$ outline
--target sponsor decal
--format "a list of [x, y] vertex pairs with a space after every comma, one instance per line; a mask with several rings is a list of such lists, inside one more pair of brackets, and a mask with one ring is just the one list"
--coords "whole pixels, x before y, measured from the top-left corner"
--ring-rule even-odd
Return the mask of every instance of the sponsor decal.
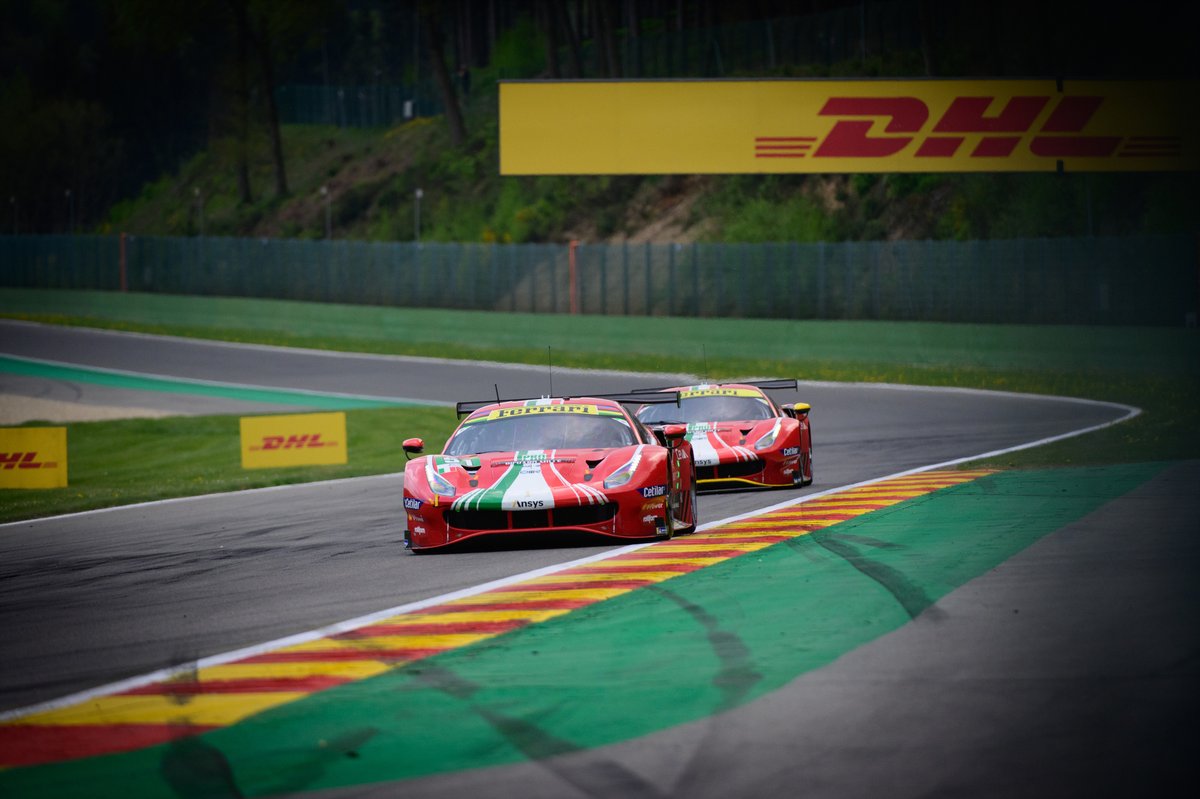
[[10, 453], [0, 452], [0, 468], [7, 470], [17, 468], [22, 469], [57, 468], [57, 463], [38, 460], [39, 452], [14, 452]]
[[[1054, 80], [741, 80], [711, 81], [622, 81], [563, 84], [500, 84], [500, 174], [665, 174], [1057, 171], [1192, 171], [1200, 167], [1200, 130], [1192, 110], [1200, 85], [1194, 80], [1114, 81]], [[722, 108], [721, 124], [713, 122], [712, 108]]]
[[347, 463], [345, 412], [242, 417], [240, 421], [242, 467], [247, 469], [283, 467], [305, 465], [330, 465]]
[[666, 485], [656, 485], [652, 486], [647, 486], [640, 489], [643, 498], [661, 497], [665, 495], [667, 487]]
[[404, 497], [403, 502], [404, 508], [411, 510], [420, 510], [424, 503], [419, 499], [411, 497]]
[[653, 524], [658, 521], [659, 517], [652, 515], [646, 515], [642, 517], [642, 522], [645, 524]]
[[67, 486], [67, 443], [65, 427], [43, 427], [39, 428], [14, 428], [0, 429], [0, 488], [57, 488]]
[[552, 414], [576, 414], [599, 415], [599, 411], [596, 405], [569, 403], [551, 405], [539, 405], [520, 407], [502, 408], [491, 411], [486, 418], [490, 420], [518, 416]]
[[440, 474], [446, 474], [455, 468], [474, 469], [478, 469], [480, 465], [480, 459], [476, 457], [440, 456], [435, 458], [436, 471]]
[[556, 471], [554, 451], [518, 451], [505, 472], [500, 475], [489, 488], [475, 488], [453, 501], [454, 510], [507, 510], [549, 508], [556, 507], [555, 490], [562, 488], [571, 491], [575, 498], [584, 497], [588, 502], [603, 501], [603, 496], [594, 489], [578, 485], [572, 486]]
[[799, 454], [799, 447], [788, 447], [781, 450], [783, 457], [790, 457], [795, 456]]
[[[1106, 97], [1040, 94], [1029, 96], [991, 96], [955, 96], [941, 114], [934, 118], [928, 104], [918, 97], [830, 96], [817, 115], [835, 118], [833, 128], [822, 138], [811, 137], [813, 158], [856, 158], [887, 159], [910, 147], [916, 157], [945, 161], [955, 158], [967, 142], [967, 134], [977, 134], [969, 148], [970, 158], [1009, 158], [1023, 142], [1033, 156], [1056, 159], [1073, 158], [1106, 158], [1116, 155], [1124, 143], [1124, 152], [1150, 158], [1177, 157], [1182, 153], [1180, 137], [1147, 138], [1084, 134]], [[807, 157], [805, 149], [788, 152], [756, 152], [756, 157]], [[880, 131], [889, 135], [871, 135]]]
[[681, 399], [704, 396], [724, 396], [747, 397], [758, 397], [762, 396], [760, 392], [748, 389], [726, 388], [695, 388], [680, 392]]
[[338, 446], [338, 442], [332, 442], [322, 441], [320, 432], [311, 434], [306, 434], [283, 436], [264, 436], [259, 444], [250, 446], [250, 451], [309, 448], [334, 447]]
[[661, 512], [665, 506], [665, 500], [660, 499], [647, 502], [642, 504], [641, 508], [641, 512], [645, 513], [658, 511]]
[[576, 459], [572, 458], [558, 457], [553, 457], [538, 455], [533, 455], [529, 456], [523, 456], [518, 459], [494, 461], [492, 466], [510, 466], [514, 465], [531, 466], [536, 466], [545, 463], [574, 463]]

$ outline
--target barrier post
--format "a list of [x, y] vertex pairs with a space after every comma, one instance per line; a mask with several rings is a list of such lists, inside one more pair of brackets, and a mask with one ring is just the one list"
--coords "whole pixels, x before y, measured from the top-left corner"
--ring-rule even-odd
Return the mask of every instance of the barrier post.
[[121, 231], [119, 238], [119, 273], [120, 291], [124, 293], [128, 291], [127, 284], [127, 273], [126, 244], [127, 234]]
[[569, 246], [569, 301], [570, 313], [573, 315], [578, 314], [578, 297], [577, 280], [576, 251], [579, 244], [579, 240], [571, 240]]

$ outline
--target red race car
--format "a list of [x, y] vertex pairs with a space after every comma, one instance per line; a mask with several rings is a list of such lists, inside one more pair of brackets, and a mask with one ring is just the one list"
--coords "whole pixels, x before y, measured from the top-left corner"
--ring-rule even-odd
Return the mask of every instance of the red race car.
[[[670, 538], [673, 534], [694, 531], [697, 521], [695, 473], [685, 425], [665, 425], [652, 432], [620, 403], [646, 401], [637, 395], [603, 395], [599, 396], [457, 403], [458, 416], [465, 417], [439, 454], [411, 458], [423, 452], [423, 440], [410, 438], [402, 443], [409, 457], [404, 476], [403, 502], [407, 518], [405, 545], [415, 553], [485, 535], [573, 530], [626, 539]], [[678, 407], [680, 395], [667, 393], [661, 401]]]
[[632, 393], [678, 392], [681, 399], [679, 408], [657, 403], [642, 406], [637, 412], [639, 420], [653, 428], [665, 425], [686, 424], [686, 437], [692, 445], [698, 481], [702, 488], [773, 487], [794, 487], [810, 485], [813, 479], [812, 448], [808, 403], [778, 405], [763, 389], [797, 389], [798, 382], [794, 379], [699, 385], [658, 389], [639, 389]]

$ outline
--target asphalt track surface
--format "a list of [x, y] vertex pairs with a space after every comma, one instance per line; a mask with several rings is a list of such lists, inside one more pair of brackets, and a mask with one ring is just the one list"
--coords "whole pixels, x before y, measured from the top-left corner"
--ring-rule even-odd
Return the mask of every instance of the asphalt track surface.
[[[1112, 651], [1102, 643], [1123, 630], [1087, 631], [1074, 621], [1114, 583], [1097, 583], [1095, 569], [1122, 546], [1133, 516], [1155, 533], [1141, 538], [1139, 551], [1173, 581], [1148, 568], [1124, 577], [1136, 594], [1176, 585], [1195, 559], [1164, 557], [1155, 542], [1196, 526], [1197, 506], [1178, 507], [1178, 486], [1196, 485], [1197, 471], [1179, 467], [1109, 513], [1078, 523], [1097, 535], [1056, 534], [937, 604], [938, 610], [759, 701], [712, 720], [550, 763], [438, 777], [406, 786], [405, 795], [457, 796], [467, 792], [495, 796], [679, 795], [670, 786], [687, 785], [687, 796], [753, 796], [806, 795], [1016, 795], [1069, 795], [1116, 785], [1082, 773], [1096, 760], [1084, 727], [1108, 682], [1075, 678]], [[400, 476], [393, 475], [191, 499], [0, 526], [0, 711], [28, 706], [115, 681], [604, 551], [612, 544], [586, 541], [563, 547], [503, 548], [414, 558], [400, 546]], [[1004, 394], [804, 383], [792, 399], [813, 405], [816, 482], [810, 489], [703, 495], [701, 521], [712, 521], [834, 487], [1013, 446], [1113, 421], [1126, 413], [1112, 406]], [[487, 398], [497, 382], [506, 397], [546, 394], [550, 378], [545, 368], [304, 352], [1, 322], [0, 353], [181, 378], [442, 402]], [[555, 369], [552, 378], [555, 393], [606, 392], [673, 382], [679, 375], [653, 376]], [[19, 390], [111, 405], [128, 398], [86, 384], [32, 381]], [[645, 776], [638, 786], [604, 784], [605, 766], [617, 761]], [[1050, 751], [1077, 758], [1071, 769], [1021, 770]], [[193, 413], [245, 412], [207, 397], [174, 410]], [[1114, 674], [1136, 673], [1144, 663], [1132, 647], [1126, 661], [1109, 664]], [[1013, 607], [1039, 609], [1032, 621], [1011, 619]], [[1159, 697], [1166, 708], [1176, 685], [1165, 679]], [[972, 754], [954, 759], [955, 771], [946, 773], [946, 754]], [[1105, 745], [1127, 739], [1106, 727]], [[681, 776], [678, 763], [691, 763], [696, 773]]]

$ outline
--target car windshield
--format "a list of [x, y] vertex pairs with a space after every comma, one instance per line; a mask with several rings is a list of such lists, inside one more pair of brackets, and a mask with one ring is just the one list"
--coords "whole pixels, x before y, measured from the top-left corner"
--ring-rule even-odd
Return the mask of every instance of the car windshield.
[[521, 416], [496, 419], [484, 419], [464, 424], [447, 443], [444, 454], [459, 455], [526, 450], [538, 450], [588, 448], [615, 448], [639, 443], [628, 422], [620, 417], [583, 414], [559, 414], [555, 415]]
[[765, 397], [735, 396], [696, 396], [682, 399], [680, 408], [670, 404], [650, 405], [638, 411], [638, 419], [647, 424], [659, 424], [668, 422], [681, 423], [693, 423], [721, 421], [762, 420], [776, 416]]

